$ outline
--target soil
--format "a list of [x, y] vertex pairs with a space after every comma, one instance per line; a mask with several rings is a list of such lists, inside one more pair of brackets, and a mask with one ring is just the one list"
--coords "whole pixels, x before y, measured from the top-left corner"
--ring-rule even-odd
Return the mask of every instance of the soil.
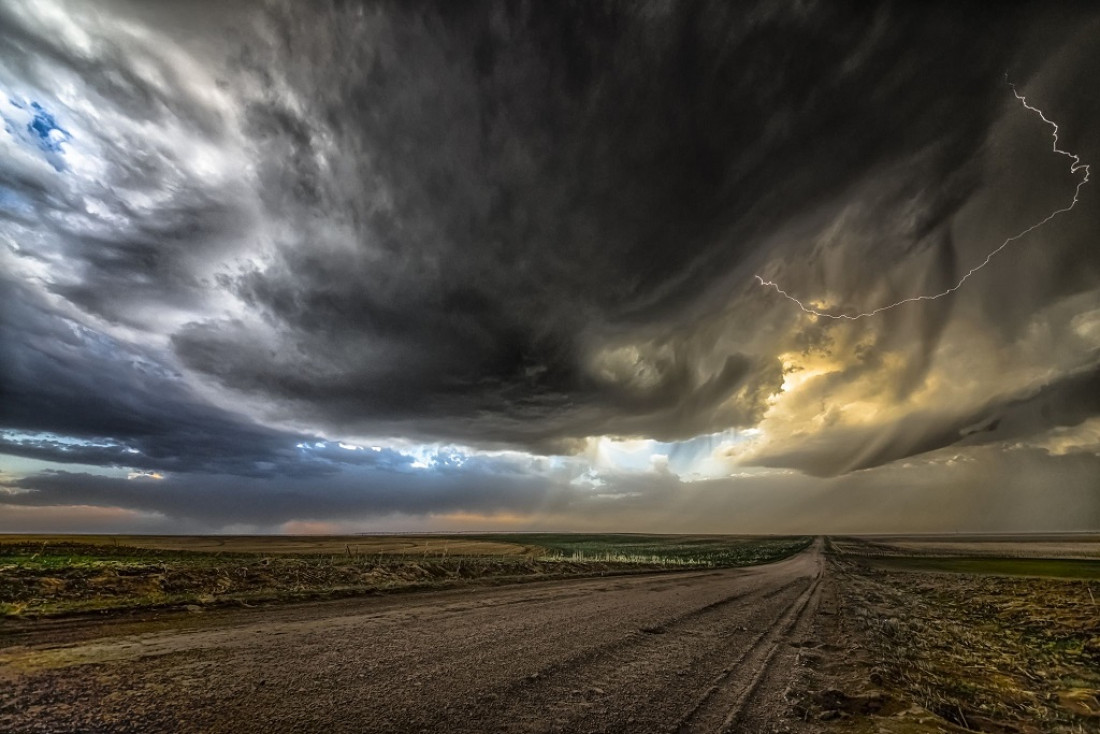
[[835, 553], [829, 555], [822, 603], [811, 634], [820, 647], [803, 651], [794, 688], [800, 715], [836, 731], [893, 733], [982, 731], [1003, 734], [1076, 734], [1100, 731], [1100, 612], [1092, 587], [1096, 582], [993, 575], [880, 570], [873, 559]]
[[520, 586], [420, 593], [254, 609], [204, 611], [94, 620], [22, 622], [0, 644], [0, 730], [12, 732], [610, 732], [815, 731], [794, 717], [786, 698], [796, 656], [804, 646], [821, 595], [823, 560], [820, 541], [808, 551], [782, 562], [759, 567], [532, 583]]

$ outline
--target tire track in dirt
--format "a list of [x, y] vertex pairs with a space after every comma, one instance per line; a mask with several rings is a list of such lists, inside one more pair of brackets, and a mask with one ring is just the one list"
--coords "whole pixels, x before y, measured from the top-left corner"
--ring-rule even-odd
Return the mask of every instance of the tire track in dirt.
[[[788, 609], [784, 615], [774, 626], [758, 635], [751, 646], [742, 654], [734, 664], [722, 672], [719, 677], [699, 702], [672, 731], [678, 734], [696, 734], [700, 732], [717, 732], [721, 734], [738, 731], [746, 704], [772, 669], [775, 656], [793, 628], [802, 620], [812, 600], [818, 592], [818, 580], [814, 579]], [[735, 673], [751, 672], [751, 677], [739, 682]], [[734, 685], [723, 686], [728, 681]], [[721, 721], [715, 726], [719, 716]]]
[[[495, 618], [500, 605], [494, 604], [467, 610], [463, 624], [478, 628], [495, 641], [494, 652], [498, 656], [516, 659], [530, 653], [532, 636], [538, 636], [538, 647], [547, 650], [549, 656], [561, 656], [493, 691], [491, 695], [500, 701], [513, 695], [529, 702], [530, 689], [544, 684], [547, 680], [604, 659], [654, 634], [661, 634], [708, 615], [719, 614], [725, 607], [747, 602], [756, 597], [767, 599], [787, 589], [792, 583], [776, 588], [759, 588], [741, 589], [698, 607], [656, 618], [652, 616], [659, 608], [638, 617], [636, 629], [624, 636], [608, 639], [609, 624], [620, 616], [615, 604], [597, 600], [594, 608], [582, 606], [554, 615], [554, 624], [548, 627], [534, 612], [541, 606], [557, 600], [544, 600], [528, 609], [522, 617]], [[468, 664], [473, 652], [482, 643], [478, 637], [470, 636], [447, 641], [447, 646], [427, 642], [403, 650], [383, 661], [364, 661], [361, 670], [371, 677], [398, 680], [415, 662], [419, 678], [454, 679]], [[435, 653], [430, 663], [425, 664], [422, 651], [427, 647], [434, 648]], [[671, 583], [645, 584], [649, 592], [676, 585]], [[634, 584], [623, 584], [625, 591]], [[577, 593], [564, 598], [576, 598]]]
[[[678, 616], [659, 626], [640, 629], [601, 647], [598, 653], [577, 658], [568, 666], [547, 671], [532, 681], [519, 681], [501, 698], [505, 703], [467, 712], [467, 719], [451, 731], [554, 732], [602, 731], [606, 732], [675, 731], [692, 718], [686, 715], [670, 728], [667, 722], [701, 689], [743, 671], [737, 668], [747, 656], [755, 663], [765, 653], [768, 663], [794, 625], [807, 615], [807, 600], [816, 593], [816, 575], [798, 574], [772, 587], [765, 586], [734, 594]], [[742, 696], [742, 704], [766, 675], [759, 674]], [[767, 626], [754, 636], [747, 625], [767, 621]], [[760, 639], [773, 644], [765, 649]], [[697, 699], [691, 709], [700, 708]]]
[[[790, 589], [800, 581], [793, 580], [775, 589], [757, 588], [738, 592], [654, 624], [644, 626], [539, 671], [491, 694], [494, 700], [504, 701], [504, 705], [481, 707], [481, 711], [471, 711], [469, 720], [463, 724], [474, 732], [484, 722], [495, 721], [522, 722], [530, 711], [537, 711], [537, 719], [580, 724], [575, 720], [590, 715], [588, 692], [597, 691], [602, 698], [627, 691], [637, 693], [646, 687], [647, 682], [657, 681], [653, 667], [684, 669], [704, 665], [707, 659], [722, 654], [733, 639], [728, 630], [724, 630], [726, 607], [762, 602]], [[670, 641], [686, 635], [706, 637], [705, 647], [681, 645], [674, 651], [669, 651]], [[511, 725], [503, 730], [526, 729], [521, 725]]]

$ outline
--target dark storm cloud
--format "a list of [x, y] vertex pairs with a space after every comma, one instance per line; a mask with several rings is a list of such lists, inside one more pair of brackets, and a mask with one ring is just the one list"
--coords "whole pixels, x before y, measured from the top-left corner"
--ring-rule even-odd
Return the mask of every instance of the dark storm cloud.
[[233, 475], [208, 475], [197, 481], [194, 476], [178, 475], [161, 479], [143, 478], [127, 479], [61, 471], [36, 474], [0, 490], [0, 504], [40, 507], [82, 505], [125, 508], [199, 522], [203, 530], [216, 530], [238, 523], [269, 528], [296, 519], [323, 520], [348, 520], [399, 513], [416, 515], [453, 512], [534, 512], [542, 503], [551, 483], [541, 477], [504, 465], [473, 461], [461, 466], [438, 467], [431, 471], [407, 470], [386, 466], [343, 467], [342, 472], [303, 483], [300, 477], [244, 477]]
[[330, 447], [315, 436], [299, 435], [263, 427], [204, 401], [188, 389], [179, 378], [156, 361], [156, 353], [120, 343], [52, 312], [19, 285], [0, 278], [6, 292], [17, 295], [0, 314], [0, 342], [3, 346], [0, 375], [5, 394], [0, 411], [3, 426], [19, 430], [0, 432], [0, 453], [57, 462], [189, 473], [195, 472], [255, 476], [291, 475], [297, 478], [335, 473], [348, 466], [365, 463], [396, 469], [412, 460], [390, 450], [376, 452], [348, 451]]
[[[1000, 241], [1066, 203], [1067, 164], [1049, 151], [1049, 130], [1014, 103], [1003, 76], [1056, 102], [1065, 146], [1100, 161], [1093, 120], [1100, 118], [1089, 84], [1100, 64], [1091, 39], [1099, 25], [1090, 6], [807, 3], [300, 3], [88, 6], [14, 2], [0, 7], [0, 83], [5, 89], [0, 187], [2, 404], [0, 451], [29, 458], [174, 473], [158, 484], [59, 474], [36, 475], [19, 502], [92, 503], [185, 515], [188, 491], [211, 503], [204, 523], [244, 522], [266, 479], [283, 494], [262, 520], [337, 516], [346, 511], [529, 511], [537, 502], [575, 498], [568, 479], [534, 480], [544, 467], [511, 468], [506, 460], [420, 473], [400, 450], [346, 451], [321, 438], [380, 437], [571, 453], [601, 434], [672, 440], [759, 426], [765, 437], [746, 461], [827, 476], [872, 467], [952, 445], [1021, 441], [1093, 419], [1100, 338], [1096, 197], [1086, 188], [1080, 209], [999, 260], [972, 289], [858, 323], [815, 321], [750, 278], [756, 272], [845, 311], [947, 288]], [[618, 478], [647, 487], [639, 511], [659, 513], [684, 486], [676, 478]], [[284, 477], [316, 479], [317, 494], [291, 488]], [[506, 494], [499, 474], [528, 489], [528, 499]]]
[[[672, 532], [808, 533], [1093, 530], [1100, 519], [1094, 484], [1100, 461], [1094, 453], [1080, 452], [1057, 456], [1036, 449], [1002, 450], [983, 446], [967, 457], [937, 451], [921, 461], [858, 472], [842, 479], [812, 479], [788, 473], [717, 479], [688, 483], [666, 472], [605, 474], [597, 491], [588, 491], [553, 476], [533, 475], [523, 462], [490, 465], [478, 461], [425, 474], [362, 468], [310, 482], [215, 476], [199, 482], [183, 477], [161, 479], [122, 479], [67, 472], [44, 472], [0, 487], [0, 508], [103, 507], [143, 512], [155, 528], [160, 516], [202, 531], [247, 527], [270, 531], [291, 520], [364, 522], [376, 517], [472, 513], [487, 519], [502, 512], [518, 516], [513, 525], [530, 529], [573, 529]], [[1037, 493], [1033, 477], [1039, 475], [1052, 479]]]
[[[199, 153], [193, 144], [223, 145], [227, 135], [225, 114], [195, 82], [214, 83], [215, 79], [195, 80], [139, 33], [121, 31], [109, 15], [66, 16], [66, 7], [53, 17], [38, 18], [17, 4], [0, 8], [0, 54], [8, 76], [5, 91], [12, 106], [36, 108], [64, 133], [65, 146], [53, 135], [50, 162], [60, 175], [44, 175], [31, 160], [11, 158], [0, 170], [0, 188], [25, 206], [2, 213], [14, 220], [10, 230], [25, 256], [64, 259], [72, 277], [54, 279], [49, 288], [87, 312], [117, 323], [132, 323], [156, 329], [156, 321], [148, 318], [150, 303], [195, 310], [203, 303], [201, 262], [223, 253], [248, 232], [241, 183], [201, 176], [188, 166]], [[52, 95], [66, 87], [76, 87], [82, 104], [66, 108]], [[22, 122], [4, 117], [5, 128], [17, 131]], [[52, 96], [48, 101], [30, 98], [35, 88]]]
[[[307, 358], [257, 360], [266, 340], [249, 352], [247, 328], [228, 320], [195, 324], [174, 337], [184, 363], [238, 389], [282, 401], [326, 425], [359, 430], [415, 417], [419, 431], [454, 439], [536, 443], [603, 433], [641, 434], [672, 438], [757, 421], [779, 382], [773, 355], [703, 355], [688, 367], [676, 356], [636, 366], [656, 373], [644, 385], [593, 373], [591, 343], [639, 340], [678, 356], [693, 351], [694, 326], [684, 312], [702, 292], [759, 262], [758, 238], [884, 162], [923, 153], [923, 169], [912, 190], [895, 194], [927, 200], [903, 240], [909, 247], [946, 249], [936, 287], [954, 274], [949, 234], [936, 231], [975, 185], [970, 159], [1004, 100], [1001, 79], [1018, 31], [1012, 14], [966, 11], [958, 16], [886, 6], [873, 14], [828, 4], [808, 7], [586, 3], [573, 6], [343, 6], [272, 13], [274, 42], [250, 60], [262, 69], [278, 68], [301, 97], [298, 114], [278, 99], [250, 106], [251, 131], [270, 152], [262, 175], [269, 207], [289, 207], [310, 223], [280, 247], [275, 260], [228, 280], [237, 296], [272, 319], [278, 344]], [[945, 135], [942, 118], [947, 107], [967, 110]], [[935, 339], [937, 319], [929, 316], [917, 338]], [[739, 394], [740, 406], [726, 411], [707, 411]], [[959, 33], [959, 22], [982, 33]]]

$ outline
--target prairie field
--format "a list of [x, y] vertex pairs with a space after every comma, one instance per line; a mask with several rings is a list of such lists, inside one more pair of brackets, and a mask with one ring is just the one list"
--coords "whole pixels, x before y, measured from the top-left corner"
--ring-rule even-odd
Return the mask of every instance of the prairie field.
[[[272, 538], [5, 536], [0, 543], [0, 670], [0, 730], [268, 731], [325, 721], [341, 731], [502, 731], [519, 724], [529, 731], [782, 731], [791, 734], [923, 734], [976, 731], [1003, 734], [1078, 734], [1100, 730], [1100, 585], [1094, 540], [1068, 536], [1023, 539], [835, 538], [519, 533], [513, 534]], [[386, 696], [362, 694], [381, 685]], [[130, 681], [124, 692], [111, 681]]]
[[753, 538], [730, 536], [515, 534], [504, 536], [479, 535], [283, 536], [0, 536], [0, 616], [18, 617], [150, 608], [204, 607], [231, 604], [240, 605], [479, 584], [492, 584], [566, 577], [754, 565], [777, 560], [806, 548], [810, 538]]
[[350, 535], [344, 536], [282, 535], [14, 535], [0, 535], [0, 547], [42, 545], [49, 548], [69, 544], [99, 548], [125, 548], [162, 551], [198, 552], [217, 554], [309, 555], [430, 555], [513, 556], [529, 555], [535, 550], [530, 544], [455, 535]]
[[1064, 534], [1008, 535], [1001, 534], [981, 535], [869, 536], [835, 538], [832, 545], [838, 550], [863, 556], [963, 557], [1065, 559], [1100, 559], [1100, 534], [1088, 533], [1068, 533]]
[[1095, 536], [1026, 537], [1010, 539], [1002, 536], [964, 540], [935, 538], [835, 538], [829, 544], [830, 573], [833, 579], [827, 613], [817, 619], [817, 632], [825, 645], [846, 652], [831, 657], [807, 651], [803, 689], [818, 692], [804, 699], [806, 716], [826, 718], [833, 730], [859, 732], [909, 732], [954, 731], [1075, 733], [1100, 730], [1100, 563]]

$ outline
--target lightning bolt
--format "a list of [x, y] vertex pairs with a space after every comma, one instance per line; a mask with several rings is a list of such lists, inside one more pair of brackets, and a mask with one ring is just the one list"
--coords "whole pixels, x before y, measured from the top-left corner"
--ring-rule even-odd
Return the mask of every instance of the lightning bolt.
[[1075, 188], [1072, 200], [1069, 204], [1052, 212], [1042, 219], [1016, 234], [1006, 239], [977, 265], [968, 270], [953, 286], [939, 293], [910, 297], [869, 311], [853, 314], [838, 314], [820, 310], [810, 307], [783, 289], [776, 283], [765, 279], [759, 275], [753, 275], [754, 279], [762, 286], [774, 289], [777, 293], [794, 303], [805, 313], [821, 317], [839, 320], [856, 320], [876, 315], [908, 303], [936, 300], [957, 291], [975, 274], [987, 266], [995, 256], [1011, 244], [1043, 226], [1055, 218], [1074, 209], [1078, 203], [1081, 190], [1089, 182], [1090, 168], [1088, 164], [1083, 163], [1078, 155], [1059, 148], [1059, 125], [1046, 117], [1042, 110], [1029, 104], [1025, 96], [1017, 91], [1015, 84], [1010, 83], [1013, 94], [1024, 108], [1038, 115], [1041, 120], [1052, 128], [1053, 152], [1071, 159], [1070, 172], [1074, 174], [1084, 173]]

